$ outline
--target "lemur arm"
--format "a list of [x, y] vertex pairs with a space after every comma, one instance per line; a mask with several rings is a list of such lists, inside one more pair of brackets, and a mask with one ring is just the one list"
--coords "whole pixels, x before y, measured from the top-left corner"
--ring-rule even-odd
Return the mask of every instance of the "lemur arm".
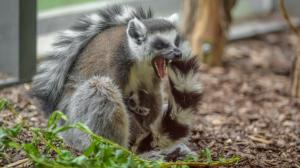
[[196, 58], [191, 58], [184, 60], [178, 61], [174, 61], [168, 65], [169, 82], [170, 88], [169, 102], [167, 106], [164, 110], [162, 114], [151, 126], [151, 130], [152, 132], [145, 136], [139, 143], [138, 149], [137, 153], [141, 153], [145, 151], [150, 150], [156, 147], [162, 148], [166, 148], [175, 144], [181, 142], [189, 135], [194, 116], [193, 115], [197, 109], [199, 103], [201, 98], [202, 88], [200, 81], [199, 70], [199, 66], [197, 62]]

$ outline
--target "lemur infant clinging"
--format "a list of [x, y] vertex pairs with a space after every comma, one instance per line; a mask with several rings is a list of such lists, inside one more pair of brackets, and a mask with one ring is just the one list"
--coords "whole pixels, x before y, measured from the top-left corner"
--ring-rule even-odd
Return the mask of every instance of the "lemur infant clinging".
[[[60, 110], [65, 112], [71, 122], [83, 122], [92, 129], [95, 133], [129, 148], [137, 153], [144, 153], [157, 148], [162, 150], [183, 142], [189, 134], [193, 116], [199, 102], [201, 94], [201, 88], [198, 65], [195, 59], [191, 55], [187, 42], [182, 39], [175, 25], [177, 17], [173, 15], [167, 18], [153, 18], [150, 10], [146, 11], [141, 8], [134, 8], [127, 6], [114, 5], [102, 9], [97, 13], [83, 18], [69, 30], [62, 33], [59, 40], [55, 43], [56, 51], [48, 60], [41, 64], [33, 81], [32, 90], [35, 96], [40, 99], [47, 114], [54, 110]], [[66, 142], [79, 150], [85, 148], [89, 143], [87, 135], [76, 130], [72, 130], [62, 134]], [[168, 78], [169, 91], [167, 96], [168, 104], [164, 106], [162, 98], [162, 84], [166, 83], [161, 80], [166, 77]]]

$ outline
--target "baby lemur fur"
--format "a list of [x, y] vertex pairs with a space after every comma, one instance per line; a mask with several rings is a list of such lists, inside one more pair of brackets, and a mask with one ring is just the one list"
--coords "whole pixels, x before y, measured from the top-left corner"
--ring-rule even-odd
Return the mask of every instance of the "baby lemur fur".
[[[175, 26], [178, 18], [175, 14], [165, 18], [153, 18], [150, 10], [146, 11], [141, 8], [133, 8], [128, 6], [114, 5], [101, 9], [98, 13], [87, 16], [83, 18], [69, 30], [62, 32], [54, 46], [56, 47], [53, 55], [41, 64], [36, 75], [33, 80], [32, 92], [41, 102], [47, 115], [54, 110], [60, 110], [65, 112], [71, 122], [84, 122], [93, 132], [129, 148], [133, 151], [141, 154], [152, 150], [169, 148], [183, 142], [189, 134], [193, 116], [201, 97], [201, 86], [197, 61], [191, 56], [191, 52], [186, 41], [180, 35]], [[89, 143], [87, 135], [75, 129], [61, 134], [68, 144], [80, 150], [84, 149]], [[163, 86], [168, 84], [167, 97], [167, 102], [163, 103]]]

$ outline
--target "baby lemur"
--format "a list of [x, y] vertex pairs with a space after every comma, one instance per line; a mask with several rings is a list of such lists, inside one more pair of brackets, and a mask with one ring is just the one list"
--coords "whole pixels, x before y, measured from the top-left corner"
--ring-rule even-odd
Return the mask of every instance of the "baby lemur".
[[[55, 50], [54, 54], [41, 64], [36, 75], [33, 80], [32, 87], [33, 94], [41, 101], [44, 110], [48, 116], [52, 110], [60, 110], [65, 112], [71, 122], [81, 122], [89, 126], [92, 131], [121, 145], [129, 148], [133, 151], [140, 154], [156, 149], [166, 149], [183, 142], [189, 134], [193, 116], [201, 97], [201, 86], [197, 61], [191, 55], [191, 51], [187, 43], [180, 35], [176, 27], [177, 16], [153, 18], [151, 11], [127, 6], [115, 5], [101, 9], [98, 13], [87, 16], [81, 19], [69, 30], [63, 31], [55, 45]], [[61, 134], [68, 144], [80, 150], [86, 147], [89, 143], [87, 135], [74, 129]], [[168, 85], [167, 103], [163, 103], [163, 88], [164, 84]]]

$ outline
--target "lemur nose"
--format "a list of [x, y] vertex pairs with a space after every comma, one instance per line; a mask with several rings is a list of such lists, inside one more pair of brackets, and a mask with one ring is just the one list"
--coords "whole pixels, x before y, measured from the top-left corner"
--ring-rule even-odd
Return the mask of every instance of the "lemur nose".
[[173, 50], [174, 56], [175, 59], [180, 59], [182, 57], [182, 53], [179, 49], [176, 48]]

